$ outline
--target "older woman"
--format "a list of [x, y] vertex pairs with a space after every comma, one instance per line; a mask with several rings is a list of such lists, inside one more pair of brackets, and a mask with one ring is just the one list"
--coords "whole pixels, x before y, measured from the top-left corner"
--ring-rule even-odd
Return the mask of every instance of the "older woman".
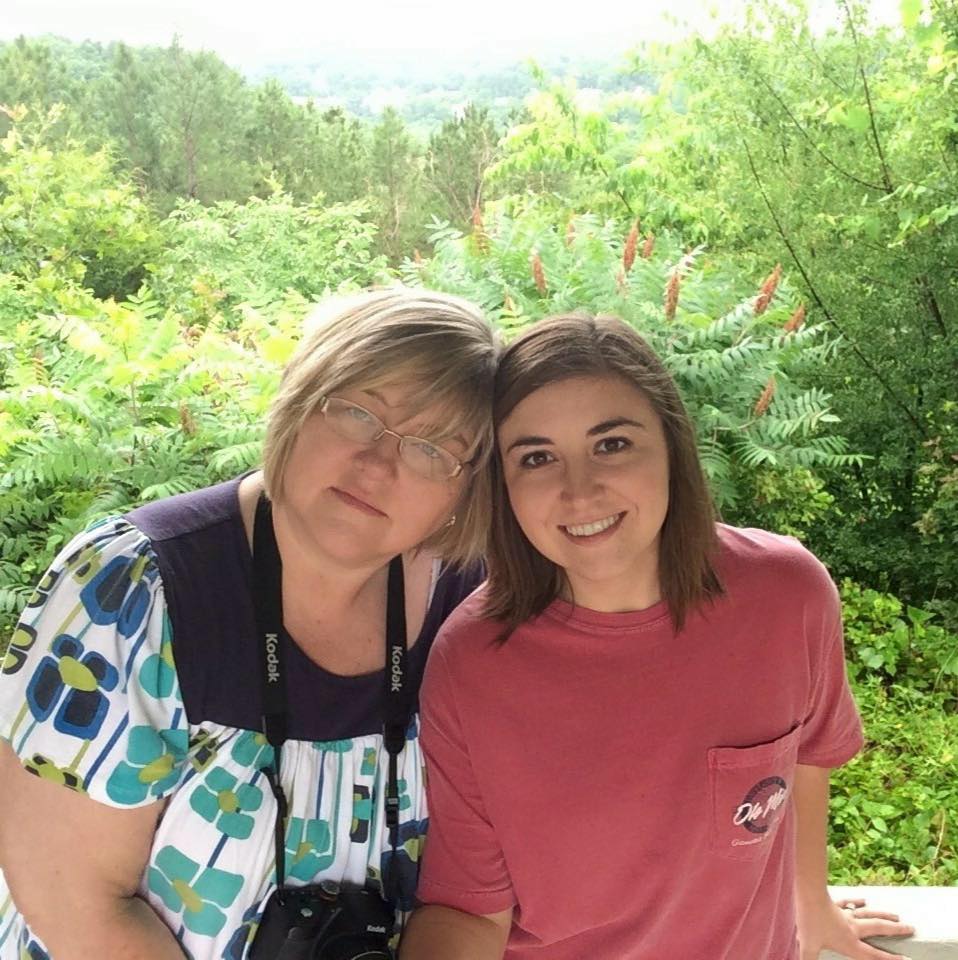
[[269, 419], [263, 470], [211, 488], [161, 501], [95, 525], [60, 552], [23, 613], [0, 676], [0, 868], [0, 958], [238, 958], [274, 957], [284, 941], [357, 937], [372, 958], [375, 943], [388, 941], [394, 915], [411, 904], [426, 813], [415, 692], [432, 638], [449, 612], [479, 581], [477, 562], [488, 522], [484, 464], [492, 442], [488, 419], [497, 345], [490, 327], [469, 303], [428, 291], [395, 289], [363, 294], [327, 309], [290, 362]]

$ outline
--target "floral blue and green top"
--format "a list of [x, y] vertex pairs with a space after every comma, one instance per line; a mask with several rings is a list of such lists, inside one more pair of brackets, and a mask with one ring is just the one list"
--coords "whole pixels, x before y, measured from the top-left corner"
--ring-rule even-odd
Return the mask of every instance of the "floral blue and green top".
[[[263, 772], [273, 753], [260, 731], [259, 662], [250, 586], [251, 560], [237, 500], [238, 481], [142, 507], [127, 517], [104, 521], [74, 539], [57, 557], [25, 609], [0, 668], [0, 731], [30, 772], [116, 808], [166, 801], [139, 889], [194, 960], [238, 960], [246, 956], [265, 902], [275, 887], [274, 854], [275, 803]], [[282, 751], [282, 781], [290, 804], [285, 836], [288, 883], [307, 884], [326, 878], [358, 884], [378, 882], [392, 854], [382, 808], [387, 767], [380, 731], [382, 672], [347, 678], [326, 672], [293, 645], [287, 672], [290, 739]], [[411, 904], [427, 817], [417, 719], [411, 723], [400, 762], [401, 818], [398, 869], [406, 908]], [[438, 626], [481, 577], [478, 570], [461, 573], [436, 567], [427, 619], [410, 652], [410, 668], [417, 681]], [[20, 916], [0, 873], [0, 960], [43, 960], [48, 952]]]

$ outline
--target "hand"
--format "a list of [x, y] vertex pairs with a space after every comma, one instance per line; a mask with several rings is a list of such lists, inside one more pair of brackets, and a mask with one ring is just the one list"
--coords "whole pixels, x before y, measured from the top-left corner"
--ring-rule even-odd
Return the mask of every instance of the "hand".
[[915, 928], [901, 922], [896, 914], [865, 908], [865, 901], [861, 899], [854, 900], [824, 901], [816, 908], [799, 909], [798, 924], [801, 960], [818, 960], [821, 950], [828, 949], [851, 960], [908, 960], [902, 955], [889, 953], [864, 942], [863, 938], [879, 936], [911, 936]]

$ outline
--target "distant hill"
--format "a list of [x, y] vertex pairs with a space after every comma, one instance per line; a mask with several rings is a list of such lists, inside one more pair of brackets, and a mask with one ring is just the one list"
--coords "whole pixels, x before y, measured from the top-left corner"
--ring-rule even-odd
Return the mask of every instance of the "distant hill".
[[[313, 99], [318, 106], [339, 106], [358, 118], [377, 118], [385, 106], [392, 106], [415, 129], [425, 133], [438, 127], [470, 102], [484, 104], [496, 120], [504, 120], [536, 87], [529, 61], [512, 61], [490, 66], [488, 58], [465, 60], [428, 58], [408, 59], [401, 57], [361, 59], [333, 55], [299, 60], [238, 66], [253, 83], [275, 78], [294, 99]], [[551, 75], [574, 78], [578, 86], [612, 92], [652, 86], [652, 76], [623, 70], [624, 58], [576, 58], [564, 53], [536, 60]]]

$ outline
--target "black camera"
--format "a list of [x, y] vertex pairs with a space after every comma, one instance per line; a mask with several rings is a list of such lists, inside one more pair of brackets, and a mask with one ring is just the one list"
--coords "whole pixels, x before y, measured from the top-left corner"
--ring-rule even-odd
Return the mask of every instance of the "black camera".
[[328, 880], [315, 885], [280, 888], [269, 899], [251, 948], [249, 960], [395, 960], [390, 946], [395, 926], [395, 912], [373, 889], [354, 886], [343, 886]]

